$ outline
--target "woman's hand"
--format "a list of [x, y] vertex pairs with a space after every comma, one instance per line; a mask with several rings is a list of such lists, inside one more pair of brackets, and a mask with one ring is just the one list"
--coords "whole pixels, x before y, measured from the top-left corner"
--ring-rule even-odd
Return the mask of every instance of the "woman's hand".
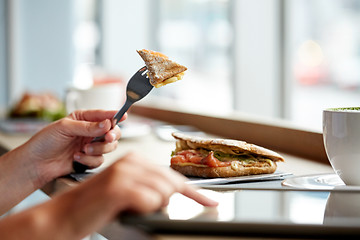
[[217, 206], [217, 202], [210, 199], [196, 191], [194, 187], [185, 183], [185, 177], [174, 171], [160, 166], [150, 164], [147, 160], [136, 154], [128, 154], [123, 157], [103, 171], [65, 192], [38, 206], [0, 220], [0, 237], [2, 232], [4, 240], [8, 236], [14, 239], [42, 239], [49, 236], [55, 236], [59, 239], [81, 239], [90, 234], [100, 229], [109, 222], [124, 211], [133, 211], [141, 213], [149, 213], [167, 205], [172, 194], [178, 192], [192, 199], [205, 206], [212, 207]]
[[[73, 161], [77, 161], [91, 167], [98, 167], [103, 161], [103, 154], [114, 150], [117, 146], [117, 141], [120, 137], [120, 130], [116, 125], [113, 129], [111, 120], [117, 111], [90, 110], [88, 111], [77, 111], [71, 114], [67, 117], [53, 123], [44, 128], [24, 144], [0, 157], [0, 216], [4, 213], [34, 191], [40, 188], [50, 181], [57, 177], [68, 174], [72, 171]], [[105, 141], [90, 143], [93, 138], [105, 134]], [[122, 119], [126, 119], [126, 114]]]
[[157, 210], [161, 207], [167, 206], [170, 197], [173, 193], [178, 192], [188, 197], [205, 206], [216, 206], [217, 203], [207, 198], [203, 195], [197, 192], [193, 186], [186, 184], [186, 178], [181, 174], [169, 168], [152, 164], [145, 158], [135, 153], [129, 153], [110, 166], [97, 176], [89, 180], [88, 187], [102, 189], [103, 193], [98, 196], [107, 196], [114, 201], [112, 205], [116, 208], [115, 213], [127, 210], [143, 213], [153, 212]]
[[[62, 119], [51, 124], [39, 132], [29, 141], [25, 145], [25, 151], [22, 152], [37, 166], [38, 175], [40, 178], [40, 186], [57, 177], [68, 174], [72, 171], [73, 161], [76, 161], [93, 168], [100, 166], [104, 162], [103, 154], [115, 150], [121, 134], [118, 125], [112, 129], [113, 124], [111, 120], [117, 111], [91, 110], [85, 111], [79, 110]], [[105, 141], [91, 143], [92, 138], [105, 134]], [[126, 115], [122, 119], [123, 121], [126, 117]]]

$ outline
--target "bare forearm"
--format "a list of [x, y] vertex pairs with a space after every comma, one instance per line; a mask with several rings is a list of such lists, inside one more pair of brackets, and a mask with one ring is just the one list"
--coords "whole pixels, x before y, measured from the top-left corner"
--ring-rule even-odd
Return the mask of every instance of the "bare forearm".
[[128, 154], [122, 158], [105, 170], [66, 192], [56, 196], [51, 200], [43, 204], [25, 211], [0, 220], [0, 239], [42, 239], [51, 237], [51, 239], [80, 239], [91, 233], [95, 232], [124, 210], [129, 210], [141, 213], [147, 213], [152, 212], [167, 204], [171, 195], [175, 192], [179, 192], [193, 199], [204, 206], [216, 206], [217, 203], [207, 198], [199, 193], [193, 188], [185, 183], [184, 178], [178, 174], [150, 165], [133, 154]]
[[104, 190], [99, 191], [94, 185], [94, 191], [89, 191], [89, 183], [84, 186], [78, 186], [71, 190], [55, 197], [51, 200], [38, 206], [19, 213], [12, 215], [0, 220], [0, 239], [48, 239], [50, 235], [52, 239], [80, 239], [90, 234], [103, 226], [113, 218], [117, 212], [115, 204], [112, 204], [109, 196], [104, 195]]
[[28, 161], [29, 156], [22, 155], [22, 150], [23, 146], [22, 146], [0, 157], [0, 211], [0, 215], [4, 213], [14, 206], [38, 188], [39, 182], [39, 178], [35, 169], [35, 167], [31, 161]]
[[81, 184], [73, 189], [61, 195], [54, 197], [48, 207], [51, 211], [53, 216], [57, 221], [56, 225], [65, 233], [67, 238], [63, 239], [73, 239], [82, 238], [89, 234], [90, 234], [99, 229], [112, 219], [119, 211], [119, 203], [121, 200], [116, 203], [116, 199], [104, 189], [104, 185], [99, 185], [99, 181], [91, 181], [91, 179], [86, 182]]

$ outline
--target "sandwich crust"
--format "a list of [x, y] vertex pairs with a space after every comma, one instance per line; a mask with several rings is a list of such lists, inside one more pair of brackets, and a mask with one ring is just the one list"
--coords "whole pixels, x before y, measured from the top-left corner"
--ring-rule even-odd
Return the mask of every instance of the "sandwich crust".
[[213, 139], [187, 135], [179, 132], [173, 133], [172, 134], [175, 139], [177, 139], [175, 153], [186, 150], [196, 150], [203, 151], [202, 149], [209, 151], [216, 151], [232, 155], [244, 156], [248, 156], [250, 160], [240, 160], [235, 157], [233, 161], [230, 156], [227, 161], [228, 161], [232, 164], [224, 166], [211, 167], [207, 165], [197, 164], [190, 162], [180, 162], [172, 161], [170, 167], [179, 172], [187, 176], [194, 176], [207, 178], [228, 177], [234, 177], [250, 175], [274, 173], [277, 167], [276, 162], [285, 160], [278, 154], [268, 149], [242, 141], [226, 139]]
[[222, 167], [209, 167], [197, 166], [191, 165], [183, 166], [179, 164], [171, 164], [171, 168], [187, 176], [191, 176], [207, 178], [230, 177], [235, 177], [251, 175], [264, 174], [274, 173], [277, 167], [276, 164], [277, 163], [269, 164], [266, 162], [260, 162], [254, 166], [240, 166], [234, 169], [232, 166]]
[[[161, 53], [149, 50], [143, 49], [137, 51], [144, 61], [148, 69], [148, 71], [150, 82], [153, 86], [157, 87], [163, 85], [158, 85], [166, 80], [176, 76], [177, 75], [182, 73], [187, 70], [187, 68], [171, 60], [165, 55]], [[182, 76], [179, 77], [173, 81], [180, 80]]]
[[177, 147], [176, 151], [181, 150], [202, 148], [214, 151], [220, 151], [224, 153], [233, 154], [247, 153], [250, 154], [265, 157], [270, 159], [274, 161], [274, 162], [279, 161], [284, 161], [283, 157], [277, 153], [271, 150], [252, 144], [243, 141], [228, 139], [213, 139], [200, 137], [190, 136], [179, 132], [175, 132], [171, 134], [174, 138], [178, 140]]

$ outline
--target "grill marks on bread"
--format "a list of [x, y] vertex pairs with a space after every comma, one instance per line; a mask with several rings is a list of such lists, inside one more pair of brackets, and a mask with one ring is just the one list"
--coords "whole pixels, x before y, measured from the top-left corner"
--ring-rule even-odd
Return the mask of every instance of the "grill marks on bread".
[[144, 61], [147, 67], [150, 81], [151, 84], [156, 87], [160, 87], [169, 83], [179, 80], [183, 77], [183, 72], [188, 69], [184, 66], [179, 64], [171, 60], [165, 55], [161, 53], [149, 50], [143, 49], [137, 51]]

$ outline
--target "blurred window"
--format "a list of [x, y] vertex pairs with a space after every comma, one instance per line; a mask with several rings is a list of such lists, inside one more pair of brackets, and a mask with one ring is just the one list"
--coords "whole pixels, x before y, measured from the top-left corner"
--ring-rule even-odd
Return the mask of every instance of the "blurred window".
[[157, 25], [155, 34], [157, 50], [165, 53], [176, 61], [186, 66], [189, 68], [184, 79], [181, 83], [173, 84], [159, 89], [159, 94], [175, 99], [180, 102], [188, 108], [205, 111], [227, 112], [233, 109], [233, 96], [231, 80], [232, 55], [231, 51], [233, 43], [233, 30], [230, 18], [230, 1], [222, 0], [207, 0], [199, 1], [190, 0], [174, 1], [160, 0], [158, 5], [157, 14]]
[[[22, 91], [28, 89], [36, 91], [48, 90], [63, 94], [69, 82], [73, 80], [77, 66], [86, 61], [92, 61], [107, 71], [120, 75], [126, 80], [144, 63], [134, 50], [141, 48], [146, 48], [165, 53], [172, 59], [190, 68], [182, 81], [157, 89], [149, 97], [157, 95], [172, 99], [191, 110], [220, 114], [225, 114], [234, 111], [254, 114], [264, 117], [285, 118], [301, 126], [321, 131], [322, 109], [330, 107], [360, 106], [360, 29], [358, 25], [360, 18], [360, 1], [354, 0], [181, 0], [174, 1], [164, 0], [109, 0], [105, 1], [93, 0], [69, 1], [55, 0], [51, 3], [44, 0], [20, 1], [0, 1], [3, 11], [0, 16], [4, 20], [0, 26], [0, 49], [7, 49], [8, 53], [0, 58], [1, 84], [0, 110]], [[9, 38], [11, 47], [4, 45]]]
[[7, 20], [7, 16], [6, 5], [5, 1], [0, 0], [0, 52], [2, 53], [0, 56], [0, 117], [4, 114], [5, 110], [3, 106], [6, 106], [7, 102], [8, 95], [7, 90], [8, 92], [7, 73], [8, 75], [7, 62], [7, 54], [8, 45], [7, 41], [8, 39], [6, 33], [7, 35], [7, 24], [6, 26]]
[[[259, 1], [193, 0], [173, 1], [160, 0], [158, 6], [158, 28], [156, 33], [157, 47], [191, 68], [183, 83], [162, 89], [162, 95], [174, 98], [191, 107], [205, 111], [226, 112], [233, 109], [258, 115], [285, 118], [300, 126], [321, 132], [322, 118], [322, 110], [329, 107], [359, 106], [360, 98], [360, 29], [358, 25], [360, 18], [360, 2], [356, 0], [336, 0], [332, 1], [322, 0]], [[267, 72], [267, 65], [271, 66], [273, 72]], [[278, 54], [268, 51], [272, 49], [279, 52]], [[273, 32], [276, 37], [265, 31]], [[261, 71], [268, 75], [261, 75]], [[273, 16], [280, 15], [279, 19]]]
[[330, 1], [322, 0], [313, 1], [309, 0], [292, 0], [286, 1], [287, 30], [289, 65], [287, 69], [289, 78], [291, 82], [291, 96], [290, 119], [299, 124], [321, 130], [322, 120], [322, 109], [332, 107], [360, 106], [360, 30], [359, 26], [360, 16], [360, 1], [354, 0], [334, 0]]

